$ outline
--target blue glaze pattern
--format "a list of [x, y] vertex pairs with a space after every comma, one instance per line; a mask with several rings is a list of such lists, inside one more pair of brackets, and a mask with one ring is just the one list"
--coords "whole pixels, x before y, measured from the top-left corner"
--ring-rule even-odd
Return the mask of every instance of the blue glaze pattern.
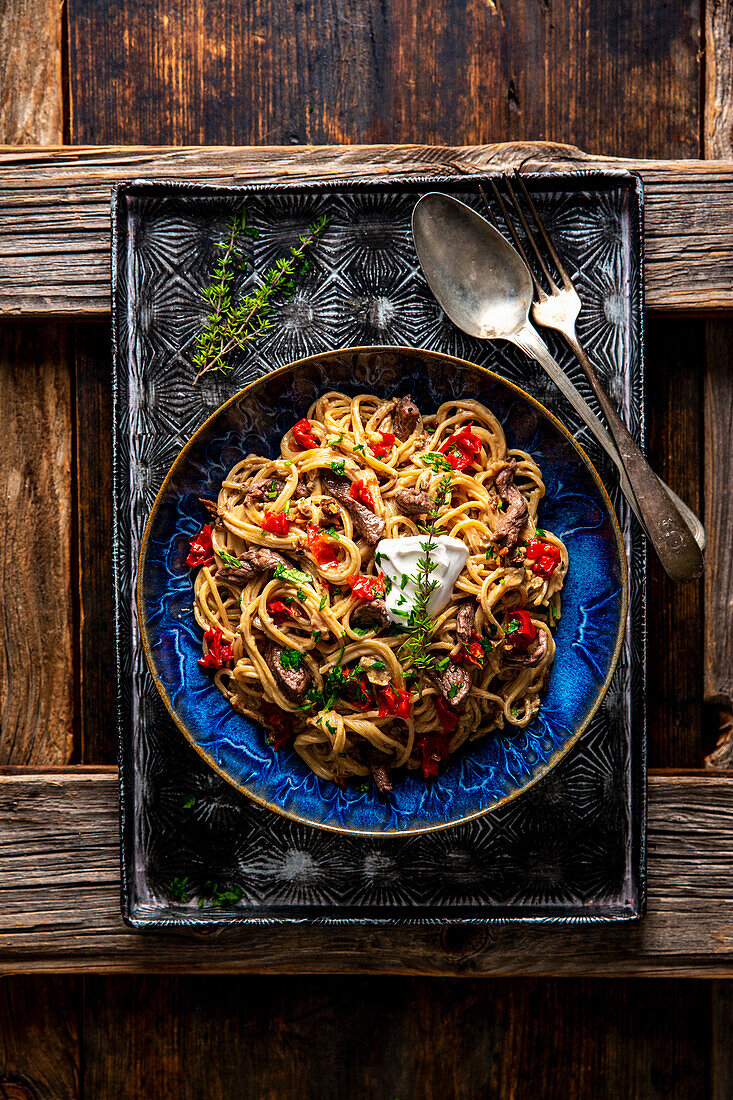
[[[140, 559], [139, 616], [150, 667], [175, 720], [200, 753], [227, 780], [259, 802], [307, 824], [358, 833], [399, 834], [443, 828], [477, 816], [524, 791], [556, 763], [584, 729], [601, 698], [615, 664], [626, 606], [626, 570], [618, 531], [609, 501], [598, 484], [588, 461], [569, 436], [544, 409], [498, 376], [430, 351], [387, 350], [376, 352], [335, 352], [314, 357], [262, 379], [226, 404], [201, 427], [171, 469], [150, 517]], [[548, 494], [540, 508], [540, 522], [567, 544], [571, 564], [562, 594], [562, 616], [555, 633], [557, 652], [540, 713], [526, 730], [501, 732], [466, 747], [437, 779], [427, 782], [411, 773], [400, 779], [387, 803], [374, 790], [342, 789], [315, 776], [293, 751], [274, 753], [266, 743], [263, 729], [234, 712], [196, 662], [201, 652], [201, 633], [192, 614], [192, 576], [185, 564], [189, 538], [204, 522], [197, 497], [214, 495], [229, 468], [246, 453], [275, 454], [283, 434], [326, 388], [386, 395], [411, 390], [424, 410], [434, 410], [442, 401], [461, 396], [475, 397], [493, 410], [506, 430], [508, 445], [530, 450], [542, 470]]]

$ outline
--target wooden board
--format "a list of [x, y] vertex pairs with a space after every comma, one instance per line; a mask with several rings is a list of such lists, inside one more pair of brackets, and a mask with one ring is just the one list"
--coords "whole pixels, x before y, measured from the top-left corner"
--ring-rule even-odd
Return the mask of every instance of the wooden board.
[[598, 151], [616, 149], [647, 157], [696, 155], [699, 123], [699, 4], [668, 0], [663, 4], [626, 0], [612, 4], [574, 0], [553, 4], [529, 0], [390, 0], [320, 0], [305, 6], [261, 0], [222, 9], [217, 0], [170, 0], [161, 8], [134, 0], [69, 0], [71, 131], [73, 142], [231, 144], [246, 141], [253, 144], [422, 141], [426, 143], [480, 144], [492, 140], [544, 137]]
[[653, 776], [650, 783], [648, 916], [637, 923], [578, 927], [507, 926], [434, 928], [314, 927], [250, 927], [216, 936], [140, 934], [124, 927], [119, 910], [119, 845], [116, 771], [81, 768], [54, 774], [30, 772], [0, 775], [0, 818], [6, 824], [0, 837], [0, 973], [43, 971], [165, 971], [277, 973], [300, 972], [466, 974], [508, 974], [733, 976], [733, 937], [729, 901], [733, 887], [733, 777], [701, 773]]
[[650, 309], [708, 312], [733, 308], [733, 163], [694, 161], [638, 161], [589, 156], [569, 146], [517, 143], [467, 148], [417, 146], [234, 148], [68, 148], [0, 151], [0, 314], [60, 314], [81, 317], [105, 316], [109, 310], [109, 199], [113, 183], [137, 177], [170, 178], [226, 183], [263, 179], [290, 180], [350, 177], [386, 179], [391, 174], [505, 169], [515, 165], [539, 171], [622, 167], [641, 173], [647, 193], [645, 238], [646, 304]]
[[78, 1016], [80, 997], [80, 980], [69, 976], [26, 976], [5, 979], [0, 985], [0, 1096], [5, 1100], [76, 1100], [80, 1095], [80, 1072], [81, 1064]]
[[6, 0], [0, 7], [0, 132], [3, 142], [20, 145], [60, 143], [63, 139], [62, 23], [62, 0]]
[[704, 156], [711, 158], [731, 158], [733, 154], [733, 0], [705, 0], [705, 32], [704, 147]]
[[[701, 767], [703, 755], [702, 724], [702, 652], [700, 641], [703, 627], [702, 582], [676, 586], [667, 576], [650, 548], [648, 561], [647, 746], [649, 767]], [[664, 478], [698, 515], [702, 515], [702, 483], [701, 446], [703, 352], [705, 340], [705, 322], [700, 320], [674, 321], [653, 318], [645, 331], [647, 450], [654, 469]]]
[[72, 459], [71, 392], [64, 328], [52, 323], [0, 326], [0, 405], [4, 424], [0, 439], [0, 464], [5, 489], [0, 495], [0, 569], [3, 581], [0, 692], [2, 731], [0, 738], [0, 764], [62, 764], [70, 760], [73, 749], [73, 609], [71, 593], [72, 495], [71, 467]]
[[86, 980], [84, 1096], [133, 1100], [144, 1096], [182, 1100], [247, 1096], [253, 1100], [318, 1100], [352, 1096], [363, 1100], [476, 1100], [480, 1097], [553, 1100], [651, 1100], [704, 1100], [708, 1097], [710, 997], [706, 983], [677, 980], [497, 980], [469, 979], [298, 977], [93, 977]]

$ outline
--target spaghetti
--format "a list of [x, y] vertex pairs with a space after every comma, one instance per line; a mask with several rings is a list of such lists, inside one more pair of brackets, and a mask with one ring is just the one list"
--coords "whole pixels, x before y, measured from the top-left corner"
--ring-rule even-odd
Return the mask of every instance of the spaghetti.
[[[202, 667], [212, 670], [215, 684], [237, 711], [265, 725], [274, 749], [290, 744], [317, 776], [340, 783], [373, 779], [381, 790], [391, 790], [392, 772], [403, 767], [430, 776], [464, 744], [506, 727], [524, 728], [536, 714], [556, 649], [551, 631], [560, 614], [560, 593], [568, 566], [567, 550], [557, 537], [537, 527], [537, 509], [545, 491], [540, 470], [528, 453], [508, 449], [500, 423], [487, 408], [473, 400], [452, 400], [423, 418], [409, 396], [393, 400], [328, 392], [283, 437], [277, 458], [247, 455], [226, 476], [216, 501], [202, 501], [212, 518], [191, 542], [190, 565], [195, 568], [195, 616], [204, 633]], [[445, 604], [416, 642], [416, 612], [400, 612], [381, 566], [380, 541], [422, 535], [429, 551], [431, 534], [461, 541], [468, 555]], [[402, 579], [401, 587], [420, 585], [415, 576]]]

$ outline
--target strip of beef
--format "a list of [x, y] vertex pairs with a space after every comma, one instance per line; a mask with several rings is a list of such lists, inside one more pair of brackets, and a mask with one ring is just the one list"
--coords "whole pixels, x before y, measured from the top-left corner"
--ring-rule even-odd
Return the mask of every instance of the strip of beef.
[[308, 669], [301, 663], [300, 668], [284, 667], [281, 662], [284, 650], [273, 642], [269, 642], [263, 651], [266, 662], [272, 672], [278, 686], [287, 699], [294, 703], [301, 703], [311, 683], [312, 678]]
[[513, 481], [517, 465], [516, 459], [512, 458], [508, 464], [496, 475], [494, 483], [497, 493], [505, 506], [501, 520], [494, 534], [493, 539], [495, 543], [506, 546], [510, 550], [516, 547], [527, 521], [528, 513], [528, 505], [518, 489], [513, 485]]
[[387, 627], [390, 623], [385, 601], [380, 599], [370, 601], [365, 601], [361, 602], [359, 607], [352, 613], [351, 619], [354, 624], [361, 627], [369, 627], [373, 626], [382, 627]]
[[[264, 502], [269, 499], [274, 490], [277, 496], [282, 491], [286, 484], [286, 480], [279, 478], [272, 478], [269, 480], [265, 479], [254, 485], [246, 491], [246, 497], [249, 502]], [[304, 482], [299, 480], [293, 495], [292, 499], [296, 500], [303, 499], [311, 494]]]
[[380, 765], [371, 764], [371, 767], [375, 785], [382, 794], [393, 790], [387, 767]]
[[393, 419], [394, 433], [400, 441], [406, 441], [414, 431], [420, 418], [419, 408], [412, 400], [411, 395], [409, 394], [400, 399], [397, 404]]
[[237, 567], [231, 566], [220, 567], [215, 574], [215, 579], [236, 584], [245, 584], [260, 574], [274, 571], [278, 564], [282, 564], [285, 568], [292, 568], [291, 563], [279, 553], [263, 547], [259, 549], [243, 551], [239, 559], [241, 565]]
[[198, 498], [199, 502], [208, 513], [213, 517], [218, 518], [218, 502], [204, 498]]
[[466, 600], [461, 603], [456, 618], [456, 633], [458, 641], [464, 644], [468, 645], [471, 641], [474, 632], [476, 607], [475, 601], [471, 600]]
[[543, 630], [536, 648], [532, 653], [518, 648], [505, 649], [505, 655], [504, 660], [506, 665], [513, 667], [534, 667], [540, 663], [542, 659], [546, 656], [548, 647], [547, 637]]
[[417, 515], [431, 512], [435, 505], [435, 501], [425, 493], [412, 489], [405, 489], [398, 492], [396, 498], [397, 505], [403, 515]]
[[375, 546], [383, 536], [386, 523], [362, 503], [353, 499], [349, 494], [350, 482], [348, 478], [337, 475], [331, 472], [326, 472], [321, 475], [324, 489], [347, 509], [352, 516], [356, 529], [369, 545]]
[[434, 675], [434, 681], [447, 705], [454, 710], [459, 710], [464, 705], [471, 687], [471, 677], [465, 669], [451, 661], [443, 672]]

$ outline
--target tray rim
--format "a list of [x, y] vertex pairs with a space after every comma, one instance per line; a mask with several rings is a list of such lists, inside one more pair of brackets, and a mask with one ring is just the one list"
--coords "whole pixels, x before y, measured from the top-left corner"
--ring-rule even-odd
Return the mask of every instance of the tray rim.
[[[134, 821], [126, 798], [127, 773], [123, 688], [121, 669], [122, 591], [119, 583], [121, 550], [118, 490], [120, 486], [119, 407], [120, 386], [118, 325], [119, 321], [119, 255], [125, 198], [140, 189], [146, 194], [174, 193], [229, 197], [239, 194], [337, 192], [361, 193], [468, 185], [507, 173], [479, 169], [438, 175], [401, 172], [378, 178], [355, 179], [346, 175], [294, 180], [252, 179], [233, 184], [175, 179], [136, 177], [114, 183], [110, 196], [111, 292], [112, 408], [113, 583], [117, 694], [118, 779], [120, 802], [121, 913], [124, 924], [137, 931], [160, 931], [213, 926], [322, 924], [383, 926], [416, 925], [566, 924], [611, 923], [641, 919], [647, 908], [647, 718], [644, 703], [647, 679], [647, 609], [648, 587], [647, 548], [644, 538], [638, 540], [640, 582], [635, 593], [628, 582], [627, 623], [634, 603], [638, 602], [640, 658], [638, 662], [642, 701], [629, 729], [629, 808], [630, 892], [628, 907], [615, 905], [587, 914], [552, 912], [542, 915], [511, 912], [504, 916], [462, 916], [448, 908], [438, 917], [380, 915], [378, 911], [339, 916], [318, 913], [266, 915], [261, 907], [257, 912], [218, 911], [205, 918], [203, 912], [151, 918], [134, 914], [128, 840]], [[640, 174], [625, 168], [525, 172], [522, 177], [530, 184], [551, 183], [547, 190], [594, 188], [605, 191], [620, 186], [629, 192], [638, 224], [637, 276], [631, 294], [638, 302], [638, 383], [640, 387], [638, 434], [643, 451], [646, 439], [644, 277], [644, 185]], [[630, 517], [630, 536], [634, 534], [635, 520]], [[624, 546], [624, 565], [629, 569]], [[629, 668], [635, 663], [631, 652]], [[612, 503], [611, 514], [618, 521]], [[396, 345], [400, 351], [409, 345]]]

